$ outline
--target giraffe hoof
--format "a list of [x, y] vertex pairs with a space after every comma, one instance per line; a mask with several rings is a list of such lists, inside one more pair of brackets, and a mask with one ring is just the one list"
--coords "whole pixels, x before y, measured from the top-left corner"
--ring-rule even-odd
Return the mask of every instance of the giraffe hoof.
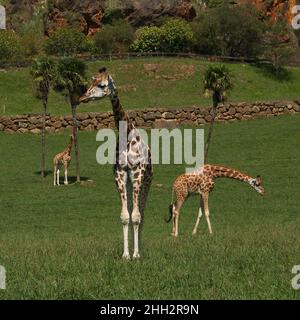
[[140, 259], [140, 254], [138, 253], [134, 253], [133, 255], [133, 259]]
[[196, 235], [196, 233], [198, 232], [194, 231], [193, 230], [192, 235]]
[[68, 185], [68, 182], [63, 183], [66, 185]]
[[128, 254], [123, 254], [122, 257], [122, 259], [127, 261], [130, 260], [130, 255]]

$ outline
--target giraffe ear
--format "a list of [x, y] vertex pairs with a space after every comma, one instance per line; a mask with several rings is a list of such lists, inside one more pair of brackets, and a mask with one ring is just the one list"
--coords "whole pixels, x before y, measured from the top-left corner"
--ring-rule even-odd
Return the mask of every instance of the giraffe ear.
[[99, 69], [99, 73], [105, 73], [107, 70], [107, 68], [105, 67], [103, 67]]
[[256, 183], [257, 185], [261, 185], [262, 183], [262, 179], [260, 175], [258, 175], [256, 179]]

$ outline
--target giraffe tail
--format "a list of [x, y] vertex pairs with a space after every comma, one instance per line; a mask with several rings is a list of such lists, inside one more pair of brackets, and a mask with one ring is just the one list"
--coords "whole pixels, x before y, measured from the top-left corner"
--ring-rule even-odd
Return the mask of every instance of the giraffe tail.
[[173, 202], [174, 193], [174, 189], [172, 189], [172, 201], [170, 205], [169, 206], [169, 217], [166, 219], [165, 220], [166, 223], [169, 223], [171, 220], [173, 216], [173, 211], [174, 207]]
[[169, 217], [166, 219], [165, 220], [166, 223], [169, 223], [171, 220], [173, 216], [173, 206], [175, 205], [171, 204], [169, 206]]

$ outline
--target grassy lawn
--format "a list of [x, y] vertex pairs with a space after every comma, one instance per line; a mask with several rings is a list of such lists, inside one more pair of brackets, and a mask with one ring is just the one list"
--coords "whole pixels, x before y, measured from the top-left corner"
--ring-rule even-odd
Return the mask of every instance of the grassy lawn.
[[[95, 74], [99, 68], [104, 65], [108, 67], [116, 82], [122, 102], [126, 108], [131, 109], [162, 106], [171, 108], [195, 105], [210, 105], [210, 99], [203, 98], [202, 81], [203, 75], [208, 62], [190, 59], [166, 58], [145, 58], [141, 59], [117, 60], [112, 62], [102, 61], [88, 63], [88, 73], [89, 77]], [[230, 101], [249, 101], [293, 99], [299, 97], [300, 75], [300, 68], [288, 68], [289, 77], [285, 80], [278, 80], [262, 70], [254, 66], [243, 64], [227, 64], [234, 78], [235, 89], [231, 93]], [[38, 113], [41, 109], [40, 102], [34, 98], [31, 79], [28, 68], [6, 71], [0, 70], [0, 115], [7, 114]], [[70, 113], [69, 107], [62, 96], [52, 93], [49, 102], [49, 111], [53, 114], [66, 114]], [[97, 102], [81, 106], [78, 111], [107, 111], [112, 109], [110, 103], [107, 99], [101, 103]], [[146, 64], [158, 64], [160, 68], [156, 77], [152, 74], [148, 75], [145, 71]]]
[[[254, 176], [260, 174], [264, 179], [267, 196], [262, 198], [245, 184], [227, 179], [219, 179], [210, 198], [211, 219], [214, 235], [209, 235], [205, 219], [201, 221], [198, 236], [191, 235], [198, 208], [198, 197], [190, 198], [181, 212], [178, 240], [170, 237], [171, 225], [164, 223], [171, 197], [171, 185], [176, 176], [185, 170], [183, 165], [156, 165], [154, 178], [146, 212], [143, 240], [143, 258], [139, 261], [124, 262], [120, 258], [122, 251], [122, 229], [119, 219], [120, 207], [118, 195], [113, 181], [111, 165], [99, 166], [94, 158], [99, 144], [95, 140], [95, 133], [79, 132], [82, 176], [94, 180], [94, 184], [53, 187], [51, 172], [43, 182], [37, 173], [39, 166], [40, 136], [31, 135], [0, 135], [1, 196], [0, 201], [0, 264], [7, 269], [7, 290], [0, 290], [0, 299], [165, 299], [231, 299], [236, 298], [265, 299], [300, 299], [300, 292], [291, 289], [292, 267], [300, 262], [299, 213], [300, 137], [298, 116], [284, 116], [273, 119], [265, 119], [216, 125], [214, 142], [211, 148], [211, 162], [222, 164], [245, 171]], [[64, 148], [68, 139], [67, 134], [47, 136], [47, 168], [51, 171], [51, 159], [54, 154]], [[70, 174], [75, 176], [75, 166], [73, 161]]]

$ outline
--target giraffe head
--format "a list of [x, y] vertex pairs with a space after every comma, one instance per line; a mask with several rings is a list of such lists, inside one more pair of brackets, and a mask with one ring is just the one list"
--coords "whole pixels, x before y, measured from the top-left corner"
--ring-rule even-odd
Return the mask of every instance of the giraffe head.
[[99, 73], [95, 76], [92, 79], [91, 85], [84, 95], [79, 99], [80, 102], [87, 103], [91, 101], [97, 100], [110, 96], [114, 95], [116, 92], [116, 87], [112, 78], [105, 67], [99, 69]]
[[265, 189], [264, 189], [262, 180], [260, 176], [256, 176], [258, 177], [255, 179], [251, 179], [249, 182], [250, 184], [259, 194], [264, 195], [265, 195]]

